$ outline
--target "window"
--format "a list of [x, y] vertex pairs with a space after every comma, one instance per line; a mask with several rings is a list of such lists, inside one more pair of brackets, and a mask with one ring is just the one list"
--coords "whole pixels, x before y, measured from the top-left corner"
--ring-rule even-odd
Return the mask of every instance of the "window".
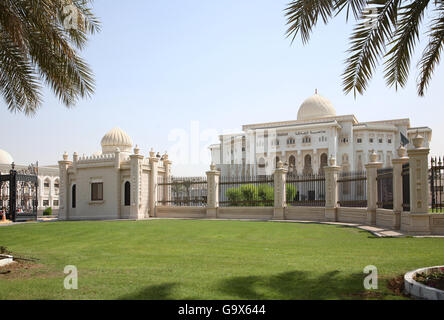
[[59, 201], [57, 200], [53, 200], [53, 206], [59, 206]]
[[75, 183], [72, 187], [72, 208], [76, 208], [76, 186]]
[[287, 144], [295, 144], [295, 139], [292, 137], [291, 137], [287, 139]]
[[304, 137], [303, 136], [302, 143], [310, 143], [311, 142], [311, 138], [308, 136]]
[[49, 205], [49, 200], [43, 200], [43, 205], [44, 207], [48, 207]]
[[55, 183], [54, 186], [55, 188], [59, 188], [59, 183]]
[[130, 206], [130, 183], [131, 182], [127, 181], [124, 186], [124, 205], [126, 206]]
[[390, 138], [388, 138], [388, 143], [391, 144], [392, 143], [392, 139]]
[[49, 182], [45, 182], [44, 185], [45, 188], [49, 188], [50, 187], [50, 183]]
[[362, 143], [362, 138], [357, 138], [357, 143], [360, 143], [358, 144]]
[[383, 143], [383, 139], [381, 138], [379, 138], [378, 141], [379, 143]]
[[369, 138], [369, 142], [372, 143], [374, 142], [374, 139], [373, 138]]
[[99, 201], [103, 200], [103, 183], [91, 183], [91, 201]]

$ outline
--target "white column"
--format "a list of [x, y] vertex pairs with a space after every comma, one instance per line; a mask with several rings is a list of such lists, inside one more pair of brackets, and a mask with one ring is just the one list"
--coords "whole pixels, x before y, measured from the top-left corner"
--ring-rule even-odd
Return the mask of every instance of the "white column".
[[408, 150], [410, 172], [410, 213], [403, 213], [401, 218], [402, 220], [401, 229], [407, 231], [412, 234], [431, 234], [430, 223], [430, 214], [428, 214], [429, 193], [428, 170], [428, 155], [430, 150], [424, 147], [424, 139], [421, 135], [417, 134], [412, 140], [414, 147], [413, 149]]
[[326, 196], [325, 209], [325, 219], [328, 221], [337, 221], [337, 214], [338, 192], [338, 185], [337, 181], [338, 179], [338, 175], [342, 167], [336, 165], [336, 159], [332, 156], [330, 156], [329, 163], [329, 167], [324, 167], [325, 177]]
[[393, 169], [393, 204], [394, 220], [393, 225], [394, 229], [400, 229], [400, 217], [403, 210], [403, 191], [402, 170], [403, 164], [408, 163], [408, 157], [406, 157], [406, 149], [401, 146], [398, 150], [398, 158], [392, 159]]
[[157, 189], [158, 167], [158, 159], [155, 155], [155, 153], [152, 149], [150, 152], [150, 158], [149, 158], [151, 170], [150, 174], [149, 187], [149, 213], [150, 217], [155, 217], [156, 215], [155, 210], [157, 199]]
[[63, 156], [63, 160], [58, 162], [59, 166], [60, 180], [59, 206], [59, 220], [68, 220], [69, 218], [68, 209], [69, 211], [68, 195], [69, 191], [68, 168], [72, 165], [72, 161], [68, 161], [68, 155], [66, 152]]
[[378, 156], [374, 151], [370, 157], [370, 162], [365, 165], [366, 170], [367, 182], [367, 223], [371, 225], [376, 225], [376, 214], [378, 194], [377, 187], [377, 170], [383, 167], [383, 162], [377, 162]]
[[280, 220], [285, 219], [285, 215], [286, 201], [286, 175], [288, 171], [283, 165], [283, 161], [279, 161], [276, 169], [274, 172], [274, 212], [273, 219]]
[[216, 166], [213, 162], [210, 167], [210, 171], [206, 171], [207, 179], [207, 218], [217, 218], [217, 210], [219, 206], [219, 185], [220, 171], [216, 170]]
[[[142, 208], [141, 197], [141, 187], [142, 171], [141, 167], [144, 156], [139, 154], [139, 150], [140, 151], [137, 147], [134, 150], [134, 154], [130, 155], [131, 171], [130, 180], [131, 178], [131, 188], [130, 197], [131, 199], [130, 216], [131, 219], [138, 219], [143, 218], [141, 208]], [[120, 189], [119, 193], [121, 194], [121, 185], [123, 184], [119, 183]], [[157, 183], [157, 177], [156, 180]]]

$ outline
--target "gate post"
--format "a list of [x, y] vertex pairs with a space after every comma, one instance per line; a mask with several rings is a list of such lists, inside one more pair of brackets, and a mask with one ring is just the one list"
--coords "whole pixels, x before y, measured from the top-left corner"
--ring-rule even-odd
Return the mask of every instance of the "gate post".
[[70, 191], [70, 187], [68, 175], [68, 169], [72, 164], [72, 162], [68, 160], [68, 154], [65, 152], [63, 155], [63, 161], [58, 161], [59, 169], [59, 179], [60, 177], [59, 184], [60, 184], [59, 189], [59, 220], [69, 220], [69, 208], [70, 204], [68, 202], [68, 196]]
[[157, 198], [158, 168], [158, 163], [159, 159], [157, 158], [153, 149], [149, 152], [150, 155], [149, 160], [150, 166], [151, 172], [150, 170], [149, 191], [149, 216], [151, 217], [155, 217], [156, 215], [155, 210]]
[[365, 165], [366, 170], [367, 182], [367, 218], [366, 220], [367, 224], [374, 225], [376, 224], [376, 213], [378, 196], [377, 185], [377, 170], [383, 166], [383, 162], [378, 162], [378, 156], [374, 150], [370, 157], [370, 162]]
[[337, 182], [338, 178], [338, 174], [342, 167], [336, 165], [336, 160], [332, 155], [329, 160], [329, 166], [324, 167], [325, 177], [326, 195], [325, 208], [325, 217], [326, 221], [337, 221], [337, 213], [338, 191], [338, 184]]
[[172, 161], [168, 160], [168, 155], [166, 152], [163, 156], [163, 163], [165, 171], [164, 178], [164, 183], [163, 194], [163, 198], [162, 200], [164, 201], [162, 205], [166, 206], [170, 206], [172, 204], [169, 202], [171, 199], [171, 185], [167, 184], [171, 182], [171, 167]]
[[400, 229], [400, 217], [403, 210], [403, 189], [402, 172], [403, 164], [407, 163], [409, 159], [406, 155], [406, 150], [402, 145], [398, 150], [398, 158], [392, 160], [393, 168], [393, 207], [394, 217], [393, 226], [396, 230]]
[[428, 160], [429, 148], [423, 147], [424, 139], [421, 135], [417, 134], [412, 140], [414, 148], [408, 150], [410, 173], [410, 213], [406, 217], [406, 221], [403, 225], [403, 228], [410, 233], [415, 234], [430, 234], [430, 218], [428, 212], [429, 197], [428, 166]]
[[[144, 156], [140, 154], [140, 151], [137, 144], [133, 151], [134, 152], [130, 157], [131, 174], [130, 178], [131, 188], [130, 197], [131, 201], [130, 205], [130, 219], [136, 219], [145, 218], [141, 209], [142, 208], [141, 197], [141, 192], [142, 170], [142, 164]], [[120, 202], [119, 205], [120, 208]]]
[[220, 171], [216, 169], [216, 165], [212, 162], [210, 166], [210, 171], [206, 171], [207, 179], [207, 207], [206, 212], [207, 218], [217, 218], [217, 210], [219, 206], [219, 185]]
[[10, 190], [9, 199], [9, 215], [12, 221], [16, 223], [16, 208], [17, 188], [17, 184], [16, 177], [17, 171], [14, 169], [15, 167], [14, 163], [12, 163], [12, 168], [10, 171], [10, 177], [9, 192]]
[[288, 171], [283, 165], [282, 161], [279, 161], [276, 169], [274, 173], [274, 210], [273, 219], [277, 220], [281, 220], [285, 219], [286, 197], [286, 174]]

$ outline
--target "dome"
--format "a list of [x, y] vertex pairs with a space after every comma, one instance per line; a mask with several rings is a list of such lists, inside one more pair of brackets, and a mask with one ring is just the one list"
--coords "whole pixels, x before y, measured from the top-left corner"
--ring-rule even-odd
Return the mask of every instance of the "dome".
[[11, 155], [7, 152], [1, 149], [0, 150], [0, 164], [7, 164], [9, 165], [14, 161]]
[[133, 145], [133, 141], [129, 135], [121, 129], [117, 127], [115, 127], [106, 134], [104, 136], [101, 141], [102, 151], [104, 153], [111, 153], [115, 152], [118, 147], [121, 152], [126, 152], [130, 153]]
[[336, 116], [336, 112], [331, 102], [327, 99], [323, 97], [316, 92], [314, 95], [306, 99], [301, 105], [299, 109], [298, 114], [297, 120], [306, 120], [322, 118], [327, 117]]

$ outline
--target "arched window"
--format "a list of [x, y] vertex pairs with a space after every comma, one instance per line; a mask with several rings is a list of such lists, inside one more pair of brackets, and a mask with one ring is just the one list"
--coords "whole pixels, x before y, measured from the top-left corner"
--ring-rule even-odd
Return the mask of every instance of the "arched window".
[[328, 158], [326, 153], [322, 153], [320, 157], [320, 167], [319, 172], [322, 176], [324, 173], [324, 167], [327, 166], [328, 166]]
[[309, 136], [305, 136], [304, 138], [303, 136], [302, 143], [311, 143], [311, 137]]
[[287, 140], [287, 144], [295, 144], [295, 138], [291, 137], [290, 136]]
[[76, 186], [75, 183], [72, 187], [72, 208], [76, 208]]
[[277, 155], [275, 158], [275, 166], [277, 169], [278, 166], [278, 162], [279, 164], [280, 159]]
[[291, 167], [295, 167], [295, 160], [296, 160], [294, 156], [292, 154], [289, 158], [289, 166]]
[[126, 206], [130, 206], [130, 183], [131, 182], [127, 181], [124, 186], [124, 205]]
[[304, 163], [303, 174], [306, 175], [312, 175], [313, 173], [311, 160], [311, 156], [307, 154], [304, 158]]

